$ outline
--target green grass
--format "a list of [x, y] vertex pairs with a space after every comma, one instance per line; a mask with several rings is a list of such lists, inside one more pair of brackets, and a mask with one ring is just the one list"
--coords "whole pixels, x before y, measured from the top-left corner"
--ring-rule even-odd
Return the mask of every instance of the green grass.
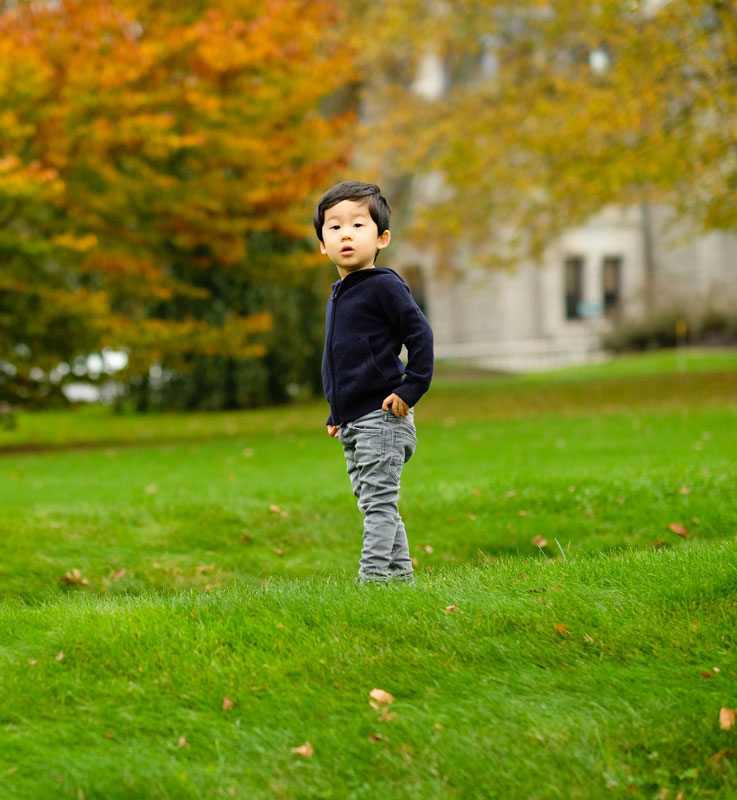
[[[418, 586], [360, 587], [353, 580], [361, 545], [360, 522], [336, 442], [325, 435], [323, 404], [231, 414], [114, 418], [104, 408], [20, 416], [18, 428], [0, 437], [0, 592], [0, 798], [261, 798], [672, 798], [730, 798], [737, 795], [737, 729], [720, 730], [719, 708], [737, 708], [737, 501], [737, 358], [691, 352], [683, 372], [668, 353], [536, 376], [500, 378], [462, 375], [447, 368], [417, 409], [419, 447], [403, 478], [402, 510], [417, 563]], [[368, 705], [373, 687], [393, 694], [390, 721]], [[290, 752], [307, 739], [315, 749], [312, 758]], [[669, 530], [673, 522], [688, 528], [688, 540]], [[238, 704], [224, 712], [224, 695]]]

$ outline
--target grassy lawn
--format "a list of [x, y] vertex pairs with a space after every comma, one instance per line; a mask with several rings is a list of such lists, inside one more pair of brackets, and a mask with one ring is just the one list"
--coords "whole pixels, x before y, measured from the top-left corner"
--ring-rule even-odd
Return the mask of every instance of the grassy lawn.
[[[737, 462], [737, 352], [687, 352], [627, 358], [596, 366], [511, 378], [445, 368], [417, 411], [419, 450], [403, 476], [402, 508], [419, 577], [416, 587], [358, 587], [354, 583], [362, 531], [337, 444], [324, 433], [324, 404], [236, 413], [113, 417], [105, 408], [20, 416], [16, 429], [0, 432], [0, 729], [0, 798], [476, 798], [731, 798], [737, 796], [737, 728], [720, 729], [719, 708], [737, 708]], [[369, 705], [374, 687], [392, 694], [394, 703]], [[315, 752], [309, 756], [291, 752], [307, 740]]]

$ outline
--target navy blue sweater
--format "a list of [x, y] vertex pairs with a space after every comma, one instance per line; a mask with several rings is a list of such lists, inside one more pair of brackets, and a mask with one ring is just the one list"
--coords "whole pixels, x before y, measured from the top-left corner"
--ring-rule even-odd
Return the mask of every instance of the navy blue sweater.
[[[384, 399], [394, 392], [413, 407], [429, 387], [433, 370], [433, 336], [431, 327], [412, 297], [408, 286], [395, 271], [385, 268], [371, 268], [350, 273], [333, 285], [326, 312], [326, 338], [322, 364], [323, 386], [331, 411], [327, 424], [336, 425], [350, 421], [380, 408]], [[399, 356], [403, 344], [407, 347], [408, 361], [406, 368]]]

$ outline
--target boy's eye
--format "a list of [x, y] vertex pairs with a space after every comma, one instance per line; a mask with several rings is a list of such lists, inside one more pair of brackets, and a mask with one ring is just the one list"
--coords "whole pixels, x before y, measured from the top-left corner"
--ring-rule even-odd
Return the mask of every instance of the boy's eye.
[[332, 230], [336, 230], [339, 229], [339, 225], [335, 225], [330, 226], [331, 231]]
[[363, 225], [363, 223], [356, 223], [355, 222], [354, 227], [362, 227]]

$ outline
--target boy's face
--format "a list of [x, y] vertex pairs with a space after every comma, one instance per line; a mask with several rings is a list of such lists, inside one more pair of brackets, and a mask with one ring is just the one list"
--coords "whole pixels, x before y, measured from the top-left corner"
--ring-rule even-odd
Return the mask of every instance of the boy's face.
[[326, 211], [322, 231], [323, 240], [320, 244], [320, 249], [337, 267], [341, 278], [352, 272], [373, 267], [376, 251], [388, 246], [390, 239], [389, 229], [379, 236], [377, 226], [370, 214], [367, 202], [359, 202], [345, 199]]

